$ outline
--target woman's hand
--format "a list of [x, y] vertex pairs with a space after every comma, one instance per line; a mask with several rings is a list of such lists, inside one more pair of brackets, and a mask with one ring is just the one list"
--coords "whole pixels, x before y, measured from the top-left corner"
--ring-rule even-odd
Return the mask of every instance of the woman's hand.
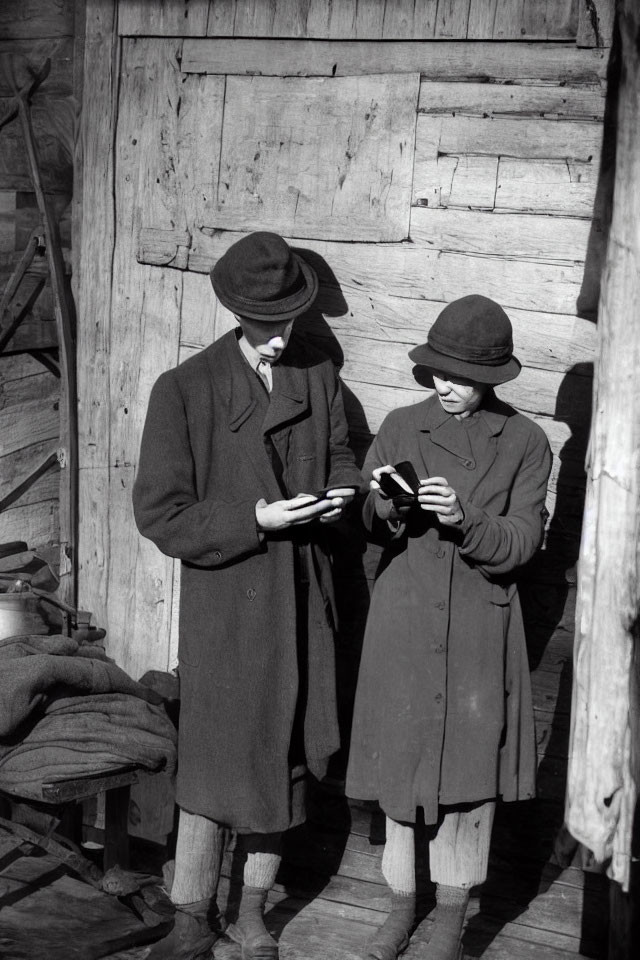
[[382, 499], [386, 500], [390, 499], [382, 490], [379, 483], [380, 476], [385, 473], [389, 474], [393, 474], [396, 472], [394, 467], [388, 464], [387, 465], [373, 469], [372, 474], [373, 479], [370, 481], [369, 486], [371, 491], [376, 491]]
[[398, 505], [391, 500], [382, 490], [379, 483], [380, 476], [385, 473], [390, 474], [396, 474], [395, 467], [388, 464], [381, 467], [374, 468], [372, 472], [373, 479], [369, 482], [370, 491], [376, 491], [381, 500], [385, 502], [385, 508], [384, 513], [378, 512], [382, 519], [397, 520], [402, 520], [411, 508], [411, 504]]
[[426, 511], [435, 512], [438, 522], [446, 526], [459, 524], [464, 518], [464, 512], [456, 493], [445, 478], [439, 477], [432, 477], [421, 481], [418, 493], [418, 499], [421, 509]]

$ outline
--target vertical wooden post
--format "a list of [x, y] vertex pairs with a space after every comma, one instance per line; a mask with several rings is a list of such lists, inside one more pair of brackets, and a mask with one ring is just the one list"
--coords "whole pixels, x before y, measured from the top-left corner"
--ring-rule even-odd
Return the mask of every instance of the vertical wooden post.
[[79, 606], [93, 612], [97, 623], [105, 623], [108, 595], [109, 541], [109, 460], [110, 404], [109, 364], [111, 325], [111, 299], [115, 230], [114, 195], [114, 144], [117, 104], [119, 42], [117, 34], [117, 0], [85, 0], [84, 62], [80, 135], [82, 170], [76, 181], [83, 188], [81, 217], [76, 216], [76, 241], [80, 242], [79, 267], [75, 283], [78, 315], [77, 326], [78, 373], [79, 485], [78, 580]]
[[632, 742], [638, 706], [630, 692], [633, 644], [637, 643], [640, 612], [640, 323], [640, 71], [640, 8], [635, 0], [620, 0], [618, 7], [621, 66], [617, 120], [617, 146], [613, 213], [599, 309], [599, 350], [594, 391], [594, 410], [588, 461], [589, 474], [579, 569], [574, 682], [566, 817], [569, 830], [602, 861], [610, 860], [609, 874], [625, 891], [629, 889], [632, 827], [638, 789], [632, 771], [632, 757], [640, 745]]

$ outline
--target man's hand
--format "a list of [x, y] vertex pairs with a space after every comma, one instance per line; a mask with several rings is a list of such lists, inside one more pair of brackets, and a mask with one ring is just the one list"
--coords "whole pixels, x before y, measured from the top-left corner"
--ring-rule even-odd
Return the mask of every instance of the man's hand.
[[[354, 498], [356, 492], [355, 488], [330, 488], [327, 492], [326, 499], [332, 503], [333, 509], [322, 514], [320, 518], [320, 522], [325, 523], [335, 522], [343, 514], [344, 510]], [[324, 503], [326, 500], [322, 500], [318, 503]]]
[[[317, 518], [332, 521], [338, 518], [342, 511], [346, 502], [354, 496], [355, 492], [352, 488], [338, 488], [329, 491], [326, 498], [318, 500], [311, 494], [298, 494], [295, 498], [287, 500], [280, 500], [269, 503], [263, 499], [257, 502], [255, 511], [259, 531], [272, 532], [286, 529], [291, 526], [309, 523]], [[333, 505], [333, 509], [327, 511], [327, 506], [329, 502]], [[306, 501], [308, 506], [299, 506]]]
[[446, 526], [459, 524], [464, 518], [464, 512], [455, 492], [444, 477], [433, 477], [421, 481], [418, 493], [418, 500], [422, 509], [436, 514], [438, 522]]

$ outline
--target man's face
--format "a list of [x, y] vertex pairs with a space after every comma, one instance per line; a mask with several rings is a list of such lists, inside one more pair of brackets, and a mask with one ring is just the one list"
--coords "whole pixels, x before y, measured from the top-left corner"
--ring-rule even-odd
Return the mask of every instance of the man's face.
[[267, 322], [236, 316], [242, 330], [243, 335], [251, 346], [255, 349], [262, 359], [270, 363], [275, 363], [281, 356], [288, 342], [293, 324], [293, 320], [278, 322]]
[[478, 408], [484, 394], [488, 388], [486, 384], [482, 384], [459, 376], [454, 378], [450, 377], [444, 372], [433, 369], [431, 371], [440, 403], [447, 412], [460, 418], [466, 418]]

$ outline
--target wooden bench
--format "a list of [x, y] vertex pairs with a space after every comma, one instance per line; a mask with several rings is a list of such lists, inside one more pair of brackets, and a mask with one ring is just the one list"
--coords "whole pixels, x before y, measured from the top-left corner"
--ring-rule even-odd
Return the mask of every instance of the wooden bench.
[[12, 822], [23, 825], [46, 845], [57, 826], [79, 846], [82, 828], [80, 802], [88, 798], [104, 795], [105, 809], [103, 867], [105, 871], [116, 865], [127, 870], [129, 863], [128, 812], [131, 785], [137, 782], [139, 768], [131, 766], [102, 772], [84, 777], [49, 780], [19, 791], [0, 788], [0, 795], [6, 798], [10, 806]]

